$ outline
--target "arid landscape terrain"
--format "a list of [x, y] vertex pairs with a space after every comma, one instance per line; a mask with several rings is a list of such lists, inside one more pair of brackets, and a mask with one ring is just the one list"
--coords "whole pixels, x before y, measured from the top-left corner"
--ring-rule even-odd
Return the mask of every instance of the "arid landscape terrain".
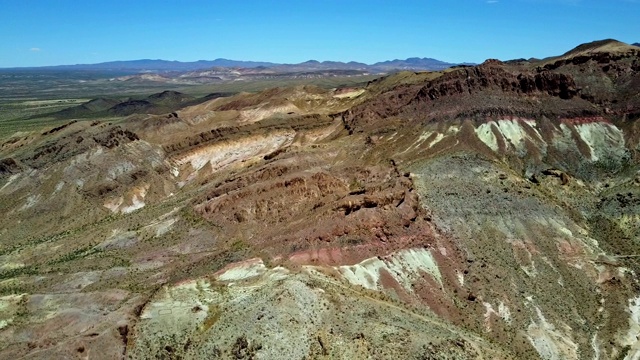
[[[227, 67], [159, 75], [121, 73], [112, 80], [45, 72], [42, 87], [26, 71], [1, 78], [0, 130], [0, 359], [640, 359], [640, 48], [610, 39], [584, 44], [555, 57], [444, 67], [435, 71], [379, 68], [383, 75], [364, 70], [318, 69], [308, 76], [268, 77], [265, 66], [241, 82]], [[301, 74], [298, 68], [277, 73]]]

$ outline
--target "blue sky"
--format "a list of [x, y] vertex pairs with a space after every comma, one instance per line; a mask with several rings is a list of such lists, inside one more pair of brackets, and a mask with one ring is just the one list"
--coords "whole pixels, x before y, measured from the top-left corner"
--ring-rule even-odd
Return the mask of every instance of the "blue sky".
[[563, 53], [581, 43], [604, 38], [613, 38], [626, 42], [640, 42], [640, 0], [424, 0], [420, 1], [378, 0], [282, 0], [278, 1], [154, 0], [0, 0], [0, 67], [34, 66], [101, 62], [114, 60], [157, 59], [188, 61], [220, 58], [295, 63], [312, 59], [321, 60], [357, 61], [369, 63], [397, 58], [430, 57], [451, 62], [480, 62], [488, 58], [508, 59], [551, 56]]

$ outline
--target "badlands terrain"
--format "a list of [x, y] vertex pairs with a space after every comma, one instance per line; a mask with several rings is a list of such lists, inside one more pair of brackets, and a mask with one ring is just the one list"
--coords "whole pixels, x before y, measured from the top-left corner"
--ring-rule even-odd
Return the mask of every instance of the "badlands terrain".
[[640, 359], [640, 48], [610, 40], [581, 45], [563, 55], [540, 60], [488, 61], [476, 66], [459, 66], [436, 72], [400, 72], [352, 86], [329, 89], [308, 85], [196, 98], [179, 92], [159, 92], [133, 104], [98, 98], [72, 104], [50, 115], [55, 121], [4, 134], [0, 144], [0, 359], [389, 359]]

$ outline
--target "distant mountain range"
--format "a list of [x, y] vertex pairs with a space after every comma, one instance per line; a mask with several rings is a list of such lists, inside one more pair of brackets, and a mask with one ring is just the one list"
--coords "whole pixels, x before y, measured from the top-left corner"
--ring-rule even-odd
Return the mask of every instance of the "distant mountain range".
[[38, 67], [38, 69], [75, 70], [130, 71], [141, 72], [148, 71], [156, 72], [179, 71], [189, 71], [198, 70], [216, 67], [243, 68], [270, 67], [278, 65], [278, 64], [266, 62], [238, 61], [225, 59], [207, 60], [202, 60], [191, 62], [186, 62], [162, 60], [140, 59], [141, 60], [120, 61], [116, 61], [91, 64], [81, 64], [52, 66]]
[[293, 72], [335, 70], [355, 70], [367, 72], [387, 72], [395, 70], [442, 70], [459, 64], [446, 62], [430, 58], [411, 58], [403, 60], [394, 60], [379, 62], [369, 65], [364, 63], [354, 62], [322, 61], [311, 60], [297, 64], [283, 64], [267, 62], [245, 61], [239, 61], [219, 58], [214, 60], [201, 60], [193, 62], [186, 62], [148, 59], [125, 61], [116, 61], [93, 64], [85, 64], [33, 67], [27, 69], [35, 69], [101, 71], [123, 71], [135, 73], [146, 72], [184, 72], [217, 68], [256, 69], [272, 69], [278, 72]]
[[640, 47], [640, 43], [635, 43], [631, 44], [631, 45]]

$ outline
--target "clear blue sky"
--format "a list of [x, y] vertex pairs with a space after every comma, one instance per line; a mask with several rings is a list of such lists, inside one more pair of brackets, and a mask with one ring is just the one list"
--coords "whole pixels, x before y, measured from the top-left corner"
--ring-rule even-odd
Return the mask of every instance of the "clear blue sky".
[[220, 58], [295, 63], [312, 59], [321, 60], [357, 61], [369, 63], [396, 58], [431, 57], [450, 62], [480, 62], [488, 58], [508, 59], [550, 56], [560, 54], [581, 43], [604, 38], [614, 38], [626, 42], [640, 42], [640, 0], [425, 0], [419, 1], [381, 0], [280, 0], [276, 1], [230, 0], [223, 1], [209, 0], [0, 0], [0, 67], [34, 66], [101, 62], [114, 60], [157, 59], [188, 61]]

